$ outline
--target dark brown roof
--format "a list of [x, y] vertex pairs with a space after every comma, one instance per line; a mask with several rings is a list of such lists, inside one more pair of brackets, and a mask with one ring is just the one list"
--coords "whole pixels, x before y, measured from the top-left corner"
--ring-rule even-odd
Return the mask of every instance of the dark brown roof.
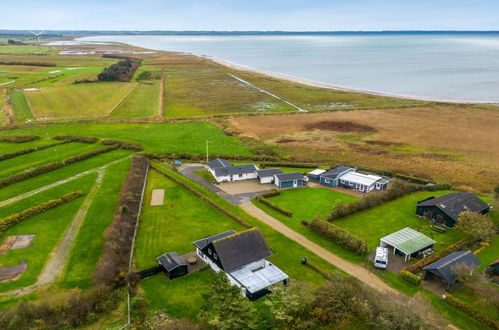
[[459, 214], [465, 211], [480, 212], [487, 210], [490, 206], [488, 205], [473, 194], [468, 192], [461, 192], [457, 193], [451, 193], [435, 198], [429, 198], [418, 203], [417, 206], [436, 206], [442, 211], [454, 220], [457, 221]]
[[272, 254], [263, 237], [259, 230], [256, 227], [245, 231], [233, 234], [213, 241], [213, 245], [223, 269], [228, 273], [241, 267], [251, 263], [271, 256]]

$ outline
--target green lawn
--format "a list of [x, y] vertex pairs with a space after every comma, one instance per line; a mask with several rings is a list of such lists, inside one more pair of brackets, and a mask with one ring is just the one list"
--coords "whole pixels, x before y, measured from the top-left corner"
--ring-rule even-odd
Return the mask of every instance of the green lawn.
[[194, 173], [203, 179], [210, 183], [215, 184], [218, 182], [216, 180], [213, 176], [207, 169], [198, 169], [200, 170], [195, 170]]
[[19, 89], [12, 89], [9, 95], [12, 106], [12, 108], [16, 122], [23, 122], [30, 121], [34, 119], [34, 117], [23, 91]]
[[481, 264], [479, 268], [481, 271], [485, 269], [494, 261], [499, 259], [499, 235], [494, 235], [490, 241], [491, 245], [487, 247], [479, 253], [477, 255], [478, 259], [480, 260]]
[[[474, 308], [479, 311], [493, 319], [499, 319], [499, 311], [491, 305], [486, 302], [479, 294], [475, 294], [469, 287], [465, 287], [460, 290], [456, 292], [452, 293], [453, 296], [461, 300]], [[493, 290], [495, 289], [490, 289]]]
[[153, 117], [158, 115], [159, 93], [160, 82], [143, 82], [137, 84], [133, 91], [129, 94], [109, 116], [109, 117], [124, 118], [144, 118]]
[[404, 228], [409, 227], [419, 231], [432, 238], [436, 241], [435, 250], [440, 250], [448, 246], [465, 237], [463, 233], [450, 229], [443, 233], [439, 233], [432, 230], [429, 222], [416, 216], [415, 212], [417, 201], [424, 199], [431, 196], [440, 196], [448, 193], [452, 191], [446, 191], [428, 192], [422, 191], [388, 202], [376, 207], [363, 211], [355, 213], [351, 215], [334, 221], [333, 223], [364, 239], [372, 250], [379, 245], [380, 238]]
[[18, 151], [32, 148], [38, 146], [55, 143], [61, 141], [53, 140], [42, 137], [41, 139], [24, 143], [18, 143], [0, 142], [0, 154], [12, 153]]
[[66, 266], [62, 281], [63, 287], [70, 287], [89, 288], [92, 284], [92, 277], [99, 259], [101, 255], [104, 242], [104, 233], [106, 229], [112, 222], [122, 184], [130, 166], [130, 159], [126, 159], [109, 167], [106, 171], [102, 184], [89, 209], [86, 217], [75, 240], [68, 262]]
[[5, 135], [21, 135], [32, 134], [46, 136], [48, 133], [50, 136], [63, 135], [80, 135], [93, 136], [101, 138], [116, 139], [142, 144], [146, 152], [170, 152], [205, 153], [205, 148], [206, 140], [210, 140], [209, 149], [210, 153], [231, 154], [238, 154], [247, 155], [252, 153], [236, 138], [225, 135], [223, 131], [211, 124], [206, 122], [174, 122], [172, 123], [156, 123], [146, 124], [122, 123], [65, 124], [44, 127], [34, 127], [4, 131], [0, 131], [0, 136]]
[[[11, 227], [0, 235], [0, 242], [12, 235], [36, 234], [30, 247], [8, 251], [7, 254], [0, 256], [0, 267], [4, 267], [16, 265], [25, 259], [28, 263], [27, 270], [19, 279], [9, 282], [0, 283], [0, 292], [2, 292], [34, 284], [36, 280], [46, 262], [49, 255], [61, 238], [68, 225], [69, 225], [84, 199], [84, 196], [77, 199], [49, 210], [46, 212], [27, 219]], [[96, 178], [96, 174], [92, 174], [69, 183], [65, 184], [66, 192], [77, 190], [83, 190], [86, 194], [93, 185]], [[49, 199], [60, 197], [60, 195], [54, 196], [51, 193]], [[25, 205], [27, 203], [17, 202]]]

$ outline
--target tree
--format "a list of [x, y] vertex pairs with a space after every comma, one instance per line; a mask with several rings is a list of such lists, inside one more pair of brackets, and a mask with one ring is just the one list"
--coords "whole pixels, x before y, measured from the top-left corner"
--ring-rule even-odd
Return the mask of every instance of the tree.
[[495, 234], [495, 226], [491, 219], [487, 216], [476, 212], [466, 211], [459, 215], [457, 224], [455, 227], [455, 229], [471, 235], [474, 239], [487, 240]]
[[465, 283], [475, 283], [480, 281], [481, 279], [480, 273], [476, 271], [476, 267], [472, 265], [470, 265], [463, 263], [459, 263], [451, 267], [451, 271], [456, 275], [458, 281]]
[[205, 303], [198, 317], [204, 320], [210, 325], [217, 329], [257, 329], [256, 314], [255, 309], [250, 301], [241, 294], [241, 289], [236, 286], [231, 286], [224, 273], [220, 273], [212, 283], [209, 291], [203, 295]]

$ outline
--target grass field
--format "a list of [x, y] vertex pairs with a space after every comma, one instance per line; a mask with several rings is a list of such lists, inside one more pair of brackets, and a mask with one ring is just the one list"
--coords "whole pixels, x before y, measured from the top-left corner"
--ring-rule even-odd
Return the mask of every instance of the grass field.
[[446, 247], [465, 237], [463, 233], [450, 229], [443, 233], [439, 233], [431, 229], [429, 222], [418, 217], [415, 213], [415, 207], [418, 201], [431, 196], [441, 196], [451, 191], [438, 191], [436, 192], [417, 192], [383, 204], [374, 208], [359, 212], [334, 221], [333, 223], [364, 239], [367, 243], [370, 249], [374, 249], [379, 243], [380, 238], [407, 227], [417, 230], [432, 238], [436, 241], [434, 248], [437, 251]]
[[106, 117], [134, 87], [135, 83], [124, 83], [106, 82], [104, 83], [87, 83], [64, 86], [52, 87], [46, 87], [39, 90], [27, 92], [26, 95], [30, 102], [34, 115], [38, 118], [72, 118], [95, 117]]
[[93, 136], [101, 138], [117, 139], [141, 144], [147, 152], [152, 152], [205, 153], [205, 146], [206, 140], [210, 141], [209, 149], [210, 153], [238, 154], [248, 155], [252, 153], [236, 138], [225, 135], [222, 130], [211, 124], [206, 122], [180, 122], [175, 123], [134, 124], [130, 123], [106, 123], [59, 125], [55, 125], [47, 127], [34, 127], [4, 131], [0, 131], [0, 136], [9, 135], [37, 134], [42, 136], [71, 135], [78, 135]]
[[41, 46], [23, 45], [0, 45], [0, 54], [37, 54], [37, 55], [41, 54], [45, 54], [49, 51], [48, 47]]
[[477, 258], [480, 260], [481, 264], [478, 268], [482, 271], [488, 267], [491, 263], [499, 259], [499, 235], [496, 235], [491, 238], [490, 243], [492, 244], [486, 248], [479, 253], [477, 254]]
[[9, 95], [12, 108], [16, 122], [21, 123], [28, 121], [30, 121], [34, 119], [30, 106], [22, 90], [18, 89], [12, 89]]
[[130, 158], [111, 166], [107, 169], [100, 189], [94, 199], [89, 209], [85, 219], [76, 238], [61, 281], [63, 286], [71, 288], [75, 287], [84, 288], [89, 288], [92, 284], [92, 278], [96, 265], [101, 254], [104, 242], [104, 232], [108, 226], [112, 223], [114, 214], [123, 180], [128, 172], [130, 164]]
[[206, 169], [198, 169], [200, 170], [195, 170], [194, 173], [203, 179], [210, 183], [214, 184], [218, 183], [217, 182], [211, 173]]
[[36, 146], [40, 146], [42, 145], [55, 143], [60, 141], [45, 138], [41, 138], [41, 139], [24, 143], [16, 143], [0, 142], [0, 154], [10, 153], [18, 151], [32, 148]]
[[[26, 286], [34, 283], [46, 262], [50, 253], [60, 240], [65, 230], [82, 203], [84, 198], [80, 198], [59, 206], [39, 215], [26, 219], [5, 231], [0, 236], [0, 242], [10, 235], [36, 234], [31, 246], [23, 249], [10, 250], [4, 255], [0, 257], [0, 267], [12, 266], [19, 264], [22, 260], [26, 260], [28, 264], [26, 272], [17, 280], [9, 282], [0, 283], [0, 291], [2, 292]], [[92, 174], [66, 184], [64, 188], [66, 192], [77, 190], [83, 190], [86, 194], [94, 183], [96, 178], [96, 174]], [[59, 197], [59, 195], [53, 196], [50, 191], [43, 194], [48, 198], [46, 200]], [[29, 207], [34, 205], [27, 205], [26, 201], [20, 201], [19, 204]], [[60, 187], [56, 189], [61, 191]]]
[[0, 126], [4, 124], [6, 120], [7, 114], [7, 96], [5, 92], [4, 93], [4, 89], [0, 88]]
[[137, 84], [133, 91], [117, 106], [109, 116], [119, 118], [142, 118], [153, 117], [158, 115], [160, 84], [159, 82], [142, 82]]

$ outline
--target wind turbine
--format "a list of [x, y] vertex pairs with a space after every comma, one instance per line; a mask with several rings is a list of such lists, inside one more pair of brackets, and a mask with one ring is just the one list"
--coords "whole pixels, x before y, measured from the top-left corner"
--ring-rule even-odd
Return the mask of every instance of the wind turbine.
[[40, 45], [40, 40], [39, 36], [43, 34], [45, 32], [43, 31], [42, 31], [38, 33], [36, 33], [32, 31], [29, 32], [36, 36], [38, 44], [39, 47]]

